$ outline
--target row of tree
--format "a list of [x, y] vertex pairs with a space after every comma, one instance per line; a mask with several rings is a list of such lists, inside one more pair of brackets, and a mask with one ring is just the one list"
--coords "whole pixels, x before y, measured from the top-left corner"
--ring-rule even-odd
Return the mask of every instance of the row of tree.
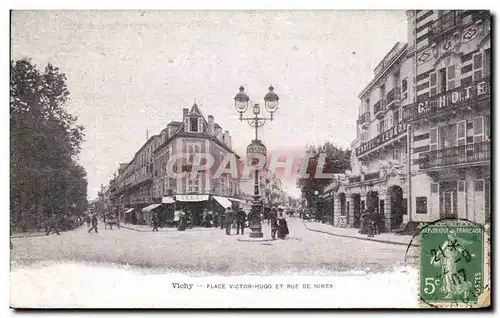
[[29, 58], [10, 62], [10, 194], [11, 226], [23, 230], [38, 226], [48, 215], [55, 214], [80, 213], [87, 209], [87, 182], [85, 169], [77, 163], [77, 157], [80, 152], [84, 135], [84, 128], [77, 124], [77, 118], [71, 115], [65, 108], [69, 94], [65, 74], [51, 64], [46, 65], [44, 72], [39, 71]]
[[[344, 172], [351, 169], [350, 156], [351, 158], [351, 151], [347, 149], [343, 149], [333, 145], [331, 142], [327, 142], [320, 146], [306, 146], [306, 152], [311, 156], [307, 170], [308, 178], [301, 178], [297, 179], [297, 187], [301, 189], [303, 196], [307, 200], [308, 206], [314, 206], [318, 199], [318, 194], [322, 194], [325, 187], [331, 183], [333, 179], [323, 178], [317, 178], [316, 175], [317, 168], [319, 164], [324, 166], [317, 169], [325, 174], [345, 173]], [[323, 155], [326, 160], [322, 160]]]

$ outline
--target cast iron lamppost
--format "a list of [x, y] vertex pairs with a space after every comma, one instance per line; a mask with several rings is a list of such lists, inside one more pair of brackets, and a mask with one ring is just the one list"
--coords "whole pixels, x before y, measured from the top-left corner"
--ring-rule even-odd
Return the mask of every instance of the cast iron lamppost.
[[[240, 86], [239, 91], [234, 98], [236, 110], [240, 113], [239, 121], [246, 121], [251, 127], [255, 128], [255, 138], [247, 148], [247, 154], [252, 153], [256, 153], [265, 156], [266, 154], [266, 148], [262, 142], [258, 139], [258, 128], [264, 126], [267, 120], [272, 121], [273, 119], [273, 114], [277, 111], [279, 97], [274, 91], [274, 87], [270, 85], [269, 91], [264, 98], [265, 106], [266, 110], [270, 113], [270, 117], [260, 117], [260, 108], [259, 104], [254, 104], [253, 109], [254, 117], [243, 117], [243, 114], [247, 111], [250, 99], [244, 91], [244, 87]], [[262, 238], [261, 208], [259, 190], [259, 176], [258, 169], [255, 170], [254, 193], [252, 208], [249, 219], [249, 226], [251, 231], [248, 235], [252, 238]]]

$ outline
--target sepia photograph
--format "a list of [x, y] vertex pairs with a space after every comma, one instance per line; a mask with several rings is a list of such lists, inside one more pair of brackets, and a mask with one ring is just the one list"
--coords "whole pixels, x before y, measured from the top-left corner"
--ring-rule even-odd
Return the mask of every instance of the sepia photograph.
[[491, 141], [492, 13], [485, 10], [41, 10], [10, 10], [10, 120], [9, 125], [10, 307], [16, 309], [76, 309], [303, 308], [353, 309], [358, 308], [490, 308], [491, 272]]

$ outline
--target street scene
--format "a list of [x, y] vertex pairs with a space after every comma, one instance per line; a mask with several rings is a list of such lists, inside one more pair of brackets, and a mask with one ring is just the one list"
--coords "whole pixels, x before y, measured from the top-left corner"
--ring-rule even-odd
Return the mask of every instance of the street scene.
[[[329, 276], [412, 275], [419, 267], [420, 228], [442, 219], [463, 220], [490, 230], [491, 210], [491, 18], [488, 10], [308, 11], [47, 11], [13, 11], [11, 21], [10, 104], [10, 229], [11, 301], [14, 306], [29, 304], [22, 296], [28, 273], [44, 267], [57, 276], [57, 266], [111, 267], [145, 274], [182, 274], [200, 276], [267, 276], [280, 275]], [[368, 20], [367, 26], [354, 22]], [[38, 25], [35, 32], [27, 26]]]

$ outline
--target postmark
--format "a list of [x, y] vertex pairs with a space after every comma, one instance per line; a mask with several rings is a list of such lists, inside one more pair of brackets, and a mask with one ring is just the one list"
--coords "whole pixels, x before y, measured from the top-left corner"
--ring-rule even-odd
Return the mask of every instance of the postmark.
[[485, 237], [484, 228], [479, 224], [463, 220], [452, 220], [446, 219], [423, 226], [420, 230], [419, 292], [421, 304], [433, 307], [477, 307], [481, 296], [485, 292], [487, 279], [485, 257]]

